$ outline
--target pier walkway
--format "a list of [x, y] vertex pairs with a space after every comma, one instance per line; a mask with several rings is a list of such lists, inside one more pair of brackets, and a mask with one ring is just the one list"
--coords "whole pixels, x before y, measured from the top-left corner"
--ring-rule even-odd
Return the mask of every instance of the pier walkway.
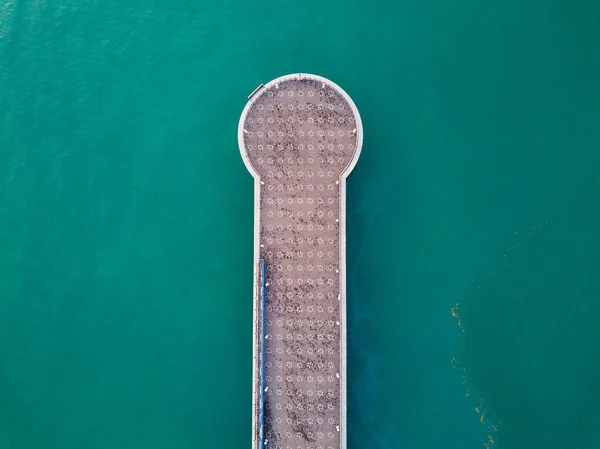
[[362, 127], [358, 111], [346, 93], [331, 81], [314, 75], [297, 74], [279, 78], [257, 88], [251, 95], [240, 120], [238, 139], [243, 160], [255, 180], [255, 255], [253, 413], [253, 449], [346, 449], [346, 398], [345, 181], [358, 159], [362, 144]]

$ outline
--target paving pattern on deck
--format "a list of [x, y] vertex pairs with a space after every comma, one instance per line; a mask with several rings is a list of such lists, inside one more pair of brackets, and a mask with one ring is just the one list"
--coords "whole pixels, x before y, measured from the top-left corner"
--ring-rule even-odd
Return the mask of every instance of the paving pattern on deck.
[[320, 80], [308, 78], [298, 79], [291, 78], [258, 91], [243, 123], [243, 143], [248, 161], [260, 177], [260, 257], [266, 259], [265, 343], [265, 447], [279, 449], [340, 449], [340, 176], [352, 161], [357, 149], [357, 123], [353, 110], [340, 92], [334, 86]]

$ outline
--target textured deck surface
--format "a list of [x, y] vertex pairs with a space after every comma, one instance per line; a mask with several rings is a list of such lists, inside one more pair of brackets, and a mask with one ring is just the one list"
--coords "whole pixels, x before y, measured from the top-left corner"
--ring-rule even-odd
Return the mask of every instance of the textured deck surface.
[[266, 259], [265, 356], [265, 438], [267, 448], [340, 449], [341, 402], [340, 371], [341, 318], [340, 313], [340, 214], [340, 176], [351, 163], [357, 151], [357, 124], [353, 109], [336, 87], [320, 80], [307, 78], [285, 80], [257, 92], [243, 122], [243, 150], [247, 161], [260, 177], [259, 203], [257, 207], [259, 234], [259, 257]]

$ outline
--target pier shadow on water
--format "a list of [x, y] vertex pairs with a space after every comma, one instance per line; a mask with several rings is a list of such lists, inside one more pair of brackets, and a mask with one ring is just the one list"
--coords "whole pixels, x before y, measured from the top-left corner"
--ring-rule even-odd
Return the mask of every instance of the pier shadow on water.
[[490, 426], [490, 441], [485, 445], [504, 448], [583, 448], [600, 447], [600, 297], [600, 183], [573, 198], [567, 207], [534, 228], [506, 252], [503, 263], [493, 269], [486, 281], [474, 286], [473, 291], [457, 305], [454, 313], [464, 334], [459, 367], [465, 371], [468, 390], [482, 397], [481, 420]]
[[403, 448], [398, 431], [387, 419], [381, 419], [385, 414], [381, 409], [381, 372], [386, 369], [386, 361], [380, 359], [381, 353], [373, 348], [374, 343], [368, 340], [369, 327], [371, 319], [366, 301], [373, 288], [371, 284], [380, 280], [364, 275], [365, 261], [372, 252], [367, 243], [368, 235], [374, 232], [375, 222], [381, 219], [381, 209], [379, 200], [371, 189], [363, 189], [363, 197], [359, 197], [352, 191], [358, 187], [352, 178], [349, 184], [349, 211], [348, 228], [352, 237], [347, 246], [348, 290], [347, 304], [349, 329], [347, 337], [348, 353], [348, 448], [390, 449]]

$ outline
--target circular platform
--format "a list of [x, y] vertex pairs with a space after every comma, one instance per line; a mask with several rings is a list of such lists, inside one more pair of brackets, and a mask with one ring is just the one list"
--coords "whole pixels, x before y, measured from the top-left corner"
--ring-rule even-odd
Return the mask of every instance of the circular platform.
[[336, 84], [320, 76], [304, 74], [297, 74], [280, 77], [257, 89], [250, 98], [241, 116], [238, 132], [238, 141], [243, 160], [253, 176], [266, 177], [270, 171], [295, 168], [299, 170], [320, 169], [332, 171], [336, 178], [342, 175], [346, 176], [352, 171], [361, 152], [363, 131], [359, 113], [351, 98]]

